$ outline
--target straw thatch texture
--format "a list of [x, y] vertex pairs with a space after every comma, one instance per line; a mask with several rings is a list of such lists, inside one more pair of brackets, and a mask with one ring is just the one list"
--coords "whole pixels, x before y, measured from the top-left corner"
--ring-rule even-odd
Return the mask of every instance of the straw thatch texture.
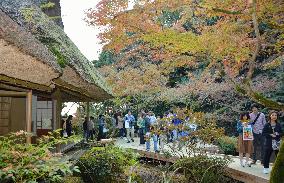
[[[0, 0], [0, 8], [14, 20], [19, 24], [25, 27], [39, 40], [48, 47], [51, 52], [57, 57], [57, 61], [62, 68], [64, 68], [68, 66], [72, 68], [82, 79], [86, 83], [96, 85], [96, 87], [87, 87], [87, 84], [85, 85], [84, 89], [94, 89], [93, 91], [89, 91], [90, 93], [94, 93], [94, 95], [99, 95], [104, 97], [100, 99], [107, 99], [112, 97], [111, 91], [106, 84], [104, 80], [98, 72], [93, 66], [82, 54], [74, 44], [59, 26], [58, 26], [43, 13], [40, 8], [35, 5], [32, 1], [28, 0]], [[69, 81], [68, 83], [75, 81], [71, 78], [65, 77], [64, 79]]]
[[[84, 81], [71, 67], [68, 66], [63, 69], [63, 75], [59, 78], [62, 79], [64, 81], [68, 82], [68, 83], [80, 88], [83, 88], [88, 91], [88, 95], [93, 98], [97, 100], [95, 101], [101, 101], [104, 99], [109, 97], [107, 93], [101, 88], [97, 86]], [[97, 92], [92, 92], [92, 91], [96, 91]]]
[[[0, 10], [0, 69], [1, 67], [0, 74], [2, 74], [13, 78], [17, 78], [39, 84], [50, 85], [52, 80], [58, 77], [62, 73], [61, 69], [57, 63], [55, 58], [48, 50], [44, 45], [32, 36], [32, 34], [28, 32], [17, 24], [8, 16]], [[33, 69], [36, 67], [38, 69]]]
[[55, 72], [53, 68], [35, 58], [20, 51], [18, 47], [15, 46], [0, 38], [0, 56], [1, 54], [0, 61], [0, 74], [2, 74], [8, 76], [12, 78], [18, 78], [22, 80], [29, 81], [35, 83], [44, 85], [48, 86], [51, 84], [51, 80], [57, 78], [59, 75], [59, 73]]

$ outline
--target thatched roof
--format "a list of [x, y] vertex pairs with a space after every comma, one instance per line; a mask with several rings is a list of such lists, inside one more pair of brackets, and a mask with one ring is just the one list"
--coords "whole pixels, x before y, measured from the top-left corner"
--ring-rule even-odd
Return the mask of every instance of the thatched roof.
[[[63, 75], [68, 72], [64, 72], [65, 68], [72, 68], [75, 72], [78, 78], [77, 82], [81, 82], [83, 89], [84, 89], [91, 93], [99, 99], [104, 100], [112, 97], [112, 94], [105, 81], [91, 63], [85, 57], [59, 26], [56, 25], [48, 16], [43, 13], [39, 7], [34, 4], [31, 0], [0, 0], [0, 9], [6, 13], [11, 18], [19, 24], [27, 29], [39, 40], [48, 47], [49, 51], [53, 52], [53, 55], [57, 57], [57, 62], [63, 70]], [[62, 78], [71, 85], [73, 81], [74, 83], [74, 78], [68, 78], [68, 74]], [[93, 84], [96, 87], [92, 87]]]
[[[62, 74], [62, 70], [58, 64], [57, 65], [56, 59], [42, 43], [32, 36], [33, 35], [21, 27], [2, 11], [0, 9], [0, 69], [1, 67], [0, 74], [14, 78], [19, 78], [26, 81], [47, 86], [51, 85], [51, 80], [57, 78]], [[37, 68], [35, 71], [35, 65]]]

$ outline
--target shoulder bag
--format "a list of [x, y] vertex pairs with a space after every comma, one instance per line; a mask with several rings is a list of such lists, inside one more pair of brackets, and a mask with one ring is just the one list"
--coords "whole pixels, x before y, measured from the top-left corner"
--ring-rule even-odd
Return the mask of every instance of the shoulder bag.
[[253, 122], [252, 125], [254, 125], [258, 119], [261, 113], [259, 112]]
[[[280, 148], [281, 142], [281, 138], [278, 142], [276, 139], [272, 139], [272, 149], [275, 150], [279, 150]], [[272, 129], [273, 131], [273, 135], [275, 133], [274, 129]]]

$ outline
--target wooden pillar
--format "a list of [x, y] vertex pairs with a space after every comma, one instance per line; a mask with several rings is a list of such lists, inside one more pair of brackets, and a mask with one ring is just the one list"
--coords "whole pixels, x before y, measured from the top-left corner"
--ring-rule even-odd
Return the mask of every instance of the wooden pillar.
[[59, 88], [57, 88], [55, 92], [54, 91], [53, 95], [56, 101], [56, 109], [55, 124], [55, 129], [57, 129], [61, 128], [61, 120], [62, 104], [63, 102], [62, 101], [61, 92]]
[[[26, 130], [28, 133], [32, 133], [32, 92], [31, 90], [27, 92], [26, 97]], [[31, 136], [28, 136], [27, 139], [27, 143], [31, 143]]]
[[90, 105], [88, 101], [87, 104], [87, 111], [85, 112], [87, 112], [86, 116], [89, 121], [90, 119]]
[[[59, 88], [56, 88], [52, 95], [52, 97], [55, 103], [55, 110], [54, 121], [55, 119], [54, 126], [54, 130], [61, 128], [61, 119], [62, 103], [62, 99], [61, 92]], [[57, 144], [56, 147], [56, 151], [57, 153], [61, 153], [61, 144]]]
[[57, 106], [57, 100], [53, 98], [52, 99], [52, 130], [56, 130], [57, 126], [57, 118], [56, 120], [57, 116], [57, 110], [56, 112]]

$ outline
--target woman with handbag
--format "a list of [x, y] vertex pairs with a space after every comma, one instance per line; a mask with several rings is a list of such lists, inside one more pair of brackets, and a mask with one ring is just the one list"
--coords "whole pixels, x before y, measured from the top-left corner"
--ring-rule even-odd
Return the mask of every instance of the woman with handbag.
[[269, 123], [265, 124], [262, 134], [264, 137], [265, 138], [264, 143], [264, 168], [263, 173], [268, 174], [269, 172], [269, 165], [270, 157], [273, 151], [274, 151], [276, 157], [278, 153], [281, 141], [282, 131], [280, 123], [277, 122], [278, 114], [276, 111], [271, 111], [269, 114], [268, 118], [268, 122]]

